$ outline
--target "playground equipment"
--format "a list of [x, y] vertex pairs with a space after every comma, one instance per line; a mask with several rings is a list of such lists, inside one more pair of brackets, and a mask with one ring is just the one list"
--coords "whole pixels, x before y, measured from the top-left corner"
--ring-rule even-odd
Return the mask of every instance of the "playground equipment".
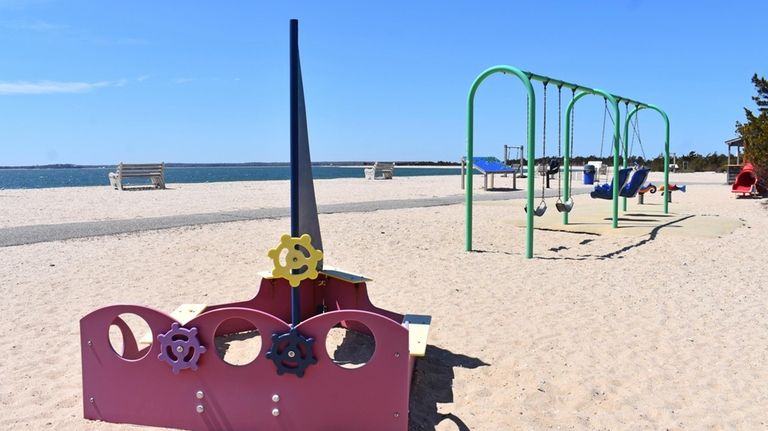
[[[424, 356], [430, 316], [404, 315], [374, 307], [368, 297], [366, 283], [371, 279], [325, 266], [311, 172], [303, 90], [298, 53], [298, 21], [291, 20], [291, 234], [282, 237], [277, 247], [269, 252], [275, 268], [263, 276], [257, 296], [248, 301], [197, 307], [188, 319], [133, 305], [108, 306], [90, 313], [80, 320], [84, 406], [84, 415], [87, 419], [196, 430], [408, 430], [409, 387], [416, 357]], [[330, 330], [338, 327], [374, 338], [376, 351], [363, 367], [345, 370], [317, 346], [324, 346]], [[232, 366], [217, 355], [216, 339], [242, 333], [254, 326], [266, 338], [254, 361], [244, 366]], [[131, 313], [145, 320], [151, 331], [148, 347], [138, 343], [122, 315]], [[109, 329], [114, 325], [122, 335], [124, 348], [117, 352], [110, 344]]]
[[[547, 120], [547, 87], [548, 83], [546, 80], [543, 84], [543, 110], [542, 143], [542, 163], [540, 167], [540, 173], [542, 176], [542, 180], [541, 195], [539, 204], [532, 212], [534, 216], [540, 217], [544, 215], [547, 209], [547, 205], [545, 199], [545, 186], [548, 187], [550, 171], [559, 171], [559, 164], [551, 165], [547, 166], [546, 142]], [[529, 212], [528, 210], [529, 206], [525, 204], [524, 209], [525, 212]], [[529, 117], [536, 114], [534, 113], [528, 112]]]
[[[562, 85], [558, 85], [558, 155], [559, 159], [558, 164], [558, 170], [563, 161], [562, 150]], [[558, 195], [556, 203], [556, 208], [560, 213], [569, 212], [573, 209], [574, 203], [572, 196], [564, 201], [562, 198], [562, 187], [561, 182], [562, 176], [561, 173], [558, 177]], [[573, 127], [574, 123], [572, 120], [571, 125], [571, 136], [573, 136]], [[575, 95], [575, 90], [572, 90], [572, 99]], [[572, 117], [576, 114], [572, 111]], [[573, 140], [571, 140], [571, 145], [572, 147]]]
[[[614, 173], [619, 171], [620, 135], [618, 102], [630, 103], [639, 108], [647, 108], [656, 110], [662, 114], [667, 124], [667, 138], [665, 146], [665, 165], [669, 164], [669, 124], [666, 116], [660, 108], [609, 93], [603, 90], [582, 86], [546, 76], [524, 71], [515, 67], [504, 65], [499, 65], [488, 68], [475, 78], [470, 88], [467, 103], [467, 153], [466, 160], [471, 160], [473, 156], [474, 130], [474, 98], [479, 87], [486, 78], [497, 73], [514, 75], [523, 83], [527, 94], [527, 125], [528, 173], [533, 172], [535, 167], [535, 109], [536, 105], [535, 92], [531, 81], [534, 80], [571, 89], [575, 94], [566, 108], [565, 141], [563, 158], [564, 182], [562, 198], [567, 202], [571, 198], [570, 185], [571, 117], [575, 103], [585, 95], [600, 95], [610, 102], [616, 119], [613, 136], [614, 154]], [[465, 247], [466, 251], [472, 251], [472, 175], [467, 177], [466, 198], [466, 212]], [[527, 211], [526, 220], [526, 258], [533, 258], [533, 245], [534, 211]], [[612, 221], [612, 228], [618, 228], [618, 193], [620, 185], [616, 176], [614, 180]], [[534, 208], [534, 177], [528, 174], [526, 208]], [[563, 211], [563, 221], [567, 225], [569, 212]], [[668, 180], [668, 165], [665, 170], [665, 182]], [[665, 213], [669, 211], [665, 205]]]
[[620, 196], [626, 198], [630, 198], [635, 196], [642, 185], [646, 180], [651, 169], [640, 167], [633, 170], [631, 178], [624, 187], [621, 188], [620, 192]]
[[764, 194], [768, 192], [768, 190], [765, 185], [761, 182], [756, 172], [754, 165], [750, 162], [746, 162], [741, 170], [736, 177], [732, 187], [732, 193], [739, 193], [743, 196]]
[[[562, 155], [561, 146], [562, 142], [561, 135], [562, 128], [561, 115], [562, 97], [561, 99], [562, 86], [558, 84], [558, 160], [554, 159], [547, 160], [546, 146], [547, 114], [547, 87], [548, 83], [544, 81], [543, 88], [543, 98], [544, 102], [543, 109], [542, 152], [542, 162], [539, 168], [539, 172], [542, 177], [541, 202], [533, 212], [534, 215], [540, 217], [546, 212], [547, 206], [545, 199], [545, 188], [550, 188], [550, 180], [552, 175], [558, 174], [558, 195], [556, 203], [556, 209], [560, 212], [566, 212], [572, 209], [574, 204], [572, 198], [565, 201], [562, 200], [562, 194], [560, 168], [560, 162]], [[523, 208], [527, 212], [528, 208], [527, 205]]]
[[[674, 184], [670, 184], [668, 188], [667, 189], [670, 193], [676, 191], [686, 192], [687, 185]], [[665, 188], [663, 185], [658, 188], [658, 191], [661, 191], [663, 195], [664, 194]]]
[[[724, 141], [728, 148], [727, 156], [728, 154], [726, 176], [727, 184], [731, 185], [735, 183], [736, 178], [743, 168], [745, 161], [743, 155], [743, 151], [745, 143], [742, 137], [738, 137]], [[733, 148], [735, 148], [735, 164], [733, 158]]]
[[647, 192], [652, 194], [657, 192], [657, 188], [653, 183], [649, 183], [640, 187], [637, 194], [637, 199], [638, 197], [637, 203], [641, 205], [644, 204], [644, 196]]
[[663, 185], [658, 188], [659, 191], [661, 191], [661, 195], [666, 197], [663, 202], [672, 202], [672, 192], [679, 191], [686, 193], [686, 185], [675, 184], [671, 184], [665, 189]]
[[[664, 164], [664, 184], [660, 186], [664, 188], [669, 188], [669, 172], [671, 166], [676, 166], [676, 164], [670, 164], [669, 139], [670, 141], [670, 123], [667, 114], [657, 106], [648, 104], [650, 105], [636, 105], [634, 109], [626, 115], [624, 126], [624, 161], [623, 166], [627, 168], [630, 151], [628, 149], [628, 141], [626, 138], [629, 134], [629, 127], [633, 118], [635, 118], [635, 122], [633, 125], [643, 155], [643, 159], [646, 159], [644, 150], [640, 136], [639, 129], [639, 112], [644, 109], [648, 109], [653, 110], [660, 114], [665, 124]], [[663, 205], [664, 214], [668, 214], [669, 210], [668, 204], [672, 201], [665, 198]], [[622, 202], [622, 207], [623, 211], [627, 211], [627, 201], [625, 196]], [[628, 104], [625, 103], [625, 111], [628, 110]]]
[[[638, 200], [638, 204], [644, 204], [644, 195], [647, 193], [655, 194], [658, 191], [662, 191], [661, 195], [665, 195], [664, 191], [665, 189], [663, 185], [657, 187], [652, 183], [648, 183], [648, 184], [641, 186], [637, 192]], [[667, 195], [667, 202], [672, 202], [671, 196], [672, 192], [677, 191], [686, 192], [687, 186], [679, 184], [670, 184], [668, 190], [670, 191]]]
[[[505, 164], [495, 157], [473, 157], [472, 162], [472, 168], [477, 170], [484, 175], [484, 180], [483, 189], [490, 190], [494, 190], [494, 174], [513, 174], [513, 184], [512, 188], [516, 190], [516, 178], [518, 170]], [[462, 189], [464, 189], [465, 183], [465, 177], [467, 174], [467, 161], [462, 158], [461, 163], [461, 167]], [[490, 188], [487, 182], [490, 174]]]
[[[658, 112], [662, 117], [665, 123], [664, 170], [664, 183], [668, 188], [669, 182], [669, 143], [670, 129], [668, 115], [660, 108], [651, 104], [647, 104], [619, 97], [603, 92], [581, 88], [579, 93], [572, 99], [566, 109], [566, 124], [564, 166], [566, 178], [565, 189], [565, 197], [570, 196], [570, 183], [569, 179], [570, 169], [571, 132], [570, 128], [571, 114], [577, 101], [587, 95], [592, 94], [603, 96], [607, 107], [610, 102], [612, 113], [611, 118], [614, 126], [613, 153], [613, 172], [620, 175], [614, 174], [613, 184], [610, 190], [613, 202], [612, 215], [612, 228], [618, 228], [618, 204], [619, 192], [622, 187], [619, 182], [622, 177], [619, 167], [619, 151], [620, 143], [623, 142], [623, 169], [628, 169], [628, 142], [627, 137], [631, 119], [642, 109], [650, 109]], [[620, 130], [620, 111], [617, 103], [623, 101], [627, 110], [630, 103], [636, 107], [626, 116], [624, 129], [624, 138], [622, 142]], [[563, 213], [563, 224], [569, 224], [569, 213]], [[668, 214], [668, 203], [665, 199], [663, 211]], [[623, 210], [626, 211], [626, 198], [623, 198]], [[604, 111], [604, 125], [606, 112], [610, 115], [609, 111]]]
[[525, 175], [523, 170], [524, 160], [524, 146], [511, 146], [506, 144], [503, 146], [504, 150], [504, 165], [508, 166], [512, 164], [509, 155], [509, 151], [513, 149], [516, 150], [517, 159], [519, 159], [518, 169], [517, 169], [520, 173], [520, 177], [524, 179]]
[[594, 189], [590, 194], [591, 197], [600, 199], [611, 200], [614, 198], [613, 188], [618, 182], [618, 188], [623, 189], [627, 183], [632, 169], [630, 168], [623, 168], [618, 171], [618, 180], [614, 176], [614, 181], [596, 185]]

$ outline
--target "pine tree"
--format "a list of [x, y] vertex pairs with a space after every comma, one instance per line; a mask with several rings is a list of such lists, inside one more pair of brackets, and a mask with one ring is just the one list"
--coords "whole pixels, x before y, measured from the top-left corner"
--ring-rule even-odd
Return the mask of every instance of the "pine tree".
[[752, 99], [757, 105], [758, 109], [757, 115], [751, 110], [745, 107], [746, 123], [737, 122], [736, 127], [737, 132], [743, 139], [745, 143], [745, 159], [754, 164], [761, 179], [768, 179], [768, 80], [755, 74], [751, 77], [757, 91], [757, 96], [753, 96]]

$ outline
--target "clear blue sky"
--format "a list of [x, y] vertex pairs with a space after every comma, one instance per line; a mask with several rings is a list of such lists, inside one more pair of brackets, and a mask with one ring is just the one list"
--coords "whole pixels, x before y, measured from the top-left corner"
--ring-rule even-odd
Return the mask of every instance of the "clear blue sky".
[[[250, 1], [102, 1], [0, 0], [0, 165], [61, 163], [112, 164], [121, 161], [229, 162], [288, 160], [288, 19], [300, 18], [300, 42], [313, 160], [459, 160], [466, 148], [466, 94], [475, 76], [491, 65], [504, 64], [592, 86], [663, 107], [672, 121], [672, 150], [678, 153], [724, 151], [723, 141], [734, 136], [734, 122], [743, 118], [743, 106], [752, 106], [751, 74], [768, 74], [762, 17], [768, 15], [768, 1], [645, 1], [639, 0], [531, 2], [361, 1], [337, 2], [296, 1], [284, 2]], [[514, 78], [501, 76], [488, 79], [477, 96], [476, 154], [501, 155], [501, 145], [524, 143], [525, 99], [522, 87]], [[600, 152], [603, 100], [592, 96], [577, 105], [575, 155]], [[640, 116], [642, 145], [649, 156], [660, 153], [663, 143], [660, 117], [647, 111]], [[549, 101], [548, 154], [556, 153], [556, 101]]]

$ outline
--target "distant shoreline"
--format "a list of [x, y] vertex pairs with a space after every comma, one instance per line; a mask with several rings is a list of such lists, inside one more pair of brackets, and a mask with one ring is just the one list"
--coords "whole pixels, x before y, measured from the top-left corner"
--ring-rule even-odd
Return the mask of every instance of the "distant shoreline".
[[[108, 173], [117, 171], [116, 166], [82, 166], [78, 167], [54, 166], [30, 168], [12, 168], [0, 169], [0, 189], [20, 189], [83, 186], [101, 186], [109, 184]], [[290, 180], [290, 168], [289, 164], [271, 165], [217, 165], [191, 166], [185, 165], [167, 165], [164, 171], [166, 183], [206, 183], [217, 182]], [[344, 165], [318, 163], [312, 166], [313, 179], [356, 178], [364, 178], [365, 165], [356, 164]], [[396, 165], [395, 176], [412, 176], [459, 175], [460, 166], [412, 165]], [[148, 178], [139, 178], [129, 181], [136, 185], [148, 183]]]
[[[205, 168], [224, 167], [281, 167], [290, 166], [289, 162], [254, 162], [232, 163], [185, 163], [169, 162], [164, 165], [169, 168], [179, 167], [188, 168], [201, 167]], [[0, 166], [0, 169], [78, 169], [101, 168], [109, 168], [116, 167], [116, 164], [83, 165], [77, 164], [47, 164], [45, 165], [9, 166]], [[394, 161], [395, 165], [403, 167], [434, 168], [441, 168], [460, 167], [460, 162], [452, 162], [440, 161], [436, 162], [428, 161]], [[313, 162], [312, 166], [362, 168], [372, 166], [375, 162], [357, 161], [347, 161], [345, 162]]]

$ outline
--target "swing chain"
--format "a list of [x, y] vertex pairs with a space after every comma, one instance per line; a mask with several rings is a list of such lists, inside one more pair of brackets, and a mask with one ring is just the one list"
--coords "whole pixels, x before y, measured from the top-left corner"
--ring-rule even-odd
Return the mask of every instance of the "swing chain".
[[633, 125], [634, 133], [637, 138], [641, 151], [643, 155], [643, 160], [645, 161], [646, 160], [646, 156], [642, 142], [640, 133], [639, 118], [639, 112], [641, 111], [638, 111], [635, 116]]
[[545, 193], [545, 184], [547, 173], [546, 150], [546, 142], [547, 120], [547, 88], [549, 81], [543, 81], [543, 121], [542, 144], [543, 149], [542, 152], [542, 166], [544, 175], [542, 178], [542, 185], [541, 198], [543, 202]]
[[601, 161], [602, 161], [604, 149], [605, 133], [605, 129], [608, 111], [607, 110], [607, 100], [608, 99], [604, 98], [604, 112], [601, 137], [600, 157]]
[[[562, 83], [557, 86], [558, 90], [558, 158], [562, 168], [564, 161], [562, 154], [562, 116], [562, 112], [561, 108], [562, 104], [561, 97]], [[562, 193], [561, 190], [561, 174], [562, 173], [558, 172], [558, 197], [557, 202], [561, 202]]]
[[[626, 141], [629, 140], [629, 136], [622, 135], [622, 139], [620, 141], [622, 144], [622, 148], [629, 146], [629, 153], [625, 155], [626, 161], [628, 165], [629, 159], [633, 153], [634, 139], [634, 135], [632, 139], [628, 144]], [[625, 122], [629, 115], [628, 108], [629, 102], [625, 100]]]
[[[570, 148], [568, 148], [568, 152], [573, 159], [573, 126], [576, 122], [576, 103], [571, 104], [571, 139]], [[570, 187], [572, 187], [573, 181], [573, 169], [569, 169], [568, 176], [569, 181], [568, 184], [568, 195], [570, 196], [571, 192]], [[571, 100], [576, 99], [576, 89], [571, 87]]]

